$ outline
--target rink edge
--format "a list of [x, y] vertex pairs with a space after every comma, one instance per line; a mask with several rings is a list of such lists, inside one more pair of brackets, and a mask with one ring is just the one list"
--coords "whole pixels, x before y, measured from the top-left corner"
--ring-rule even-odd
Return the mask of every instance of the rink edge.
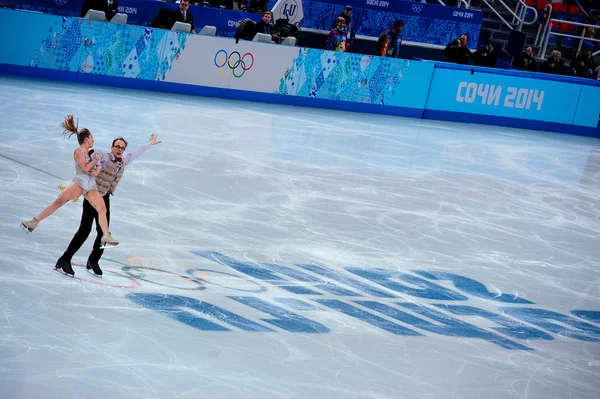
[[460, 113], [447, 111], [431, 110], [424, 110], [423, 119], [447, 121], [462, 123], [472, 123], [486, 125], [500, 126], [541, 131], [547, 131], [566, 134], [589, 137], [600, 138], [600, 126], [595, 128], [579, 126], [570, 124], [565, 124], [528, 119], [515, 118], [467, 113]]
[[526, 119], [444, 111], [370, 104], [345, 101], [283, 95], [274, 93], [265, 93], [191, 85], [176, 83], [82, 73], [0, 63], [0, 74], [80, 83], [105, 86], [199, 96], [285, 105], [327, 109], [415, 118], [487, 125], [493, 125], [540, 131], [548, 131], [590, 137], [600, 138], [600, 125], [595, 128]]
[[0, 74], [73, 82], [96, 85], [110, 86], [122, 88], [155, 91], [170, 93], [181, 94], [237, 100], [326, 109], [417, 118], [421, 119], [423, 115], [423, 109], [352, 102], [347, 101], [284, 95], [273, 93], [263, 93], [241, 90], [218, 88], [177, 83], [100, 75], [33, 67], [13, 65], [0, 63]]

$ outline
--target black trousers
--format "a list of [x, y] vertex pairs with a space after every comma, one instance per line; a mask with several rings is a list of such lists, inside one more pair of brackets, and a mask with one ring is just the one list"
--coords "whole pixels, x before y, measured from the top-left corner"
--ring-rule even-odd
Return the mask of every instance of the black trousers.
[[[87, 239], [91, 231], [93, 222], [95, 221], [97, 234], [92, 251], [88, 259], [89, 263], [98, 263], [104, 251], [100, 246], [103, 233], [98, 222], [98, 214], [97, 212], [90, 202], [84, 199], [82, 215], [80, 225], [78, 231], [76, 232], [67, 249], [60, 259], [71, 262], [72, 258], [85, 242]], [[103, 197], [106, 207], [106, 215], [108, 223], [110, 223], [110, 194], [106, 193]]]

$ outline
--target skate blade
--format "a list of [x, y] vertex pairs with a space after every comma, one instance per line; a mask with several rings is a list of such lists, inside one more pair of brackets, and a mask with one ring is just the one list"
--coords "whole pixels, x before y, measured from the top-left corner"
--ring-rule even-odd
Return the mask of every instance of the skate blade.
[[69, 274], [64, 272], [61, 268], [55, 268], [54, 270], [60, 274], [66, 276], [73, 278], [74, 278], [74, 275]]
[[94, 273], [92, 269], [87, 269], [88, 272], [94, 276], [98, 278], [102, 278], [102, 275], [98, 275]]
[[107, 249], [114, 248], [119, 246], [119, 244], [105, 244], [98, 247], [101, 249]]
[[22, 230], [26, 232], [28, 234], [32, 233], [32, 231], [24, 225], [22, 223], [20, 226]]

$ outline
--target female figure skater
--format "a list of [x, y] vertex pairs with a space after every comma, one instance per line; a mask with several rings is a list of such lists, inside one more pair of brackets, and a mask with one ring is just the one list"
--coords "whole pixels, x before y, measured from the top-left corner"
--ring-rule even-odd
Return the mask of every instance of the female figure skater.
[[97, 162], [101, 159], [99, 154], [95, 155], [93, 159], [89, 153], [89, 149], [93, 147], [94, 141], [91, 133], [88, 129], [84, 128], [79, 131], [77, 126], [74, 121], [73, 115], [68, 115], [60, 125], [65, 129], [62, 135], [68, 138], [75, 134], [77, 137], [80, 147], [74, 151], [74, 155], [76, 175], [70, 185], [59, 195], [57, 199], [32, 220], [22, 222], [21, 226], [28, 231], [31, 232], [37, 227], [38, 223], [53, 213], [67, 202], [72, 199], [81, 195], [88, 200], [98, 213], [98, 219], [103, 235], [101, 239], [101, 243], [102, 247], [111, 247], [116, 246], [120, 243], [112, 238], [111, 234], [108, 230], [108, 224], [106, 216], [106, 207], [104, 201], [97, 188], [95, 178], [89, 173], [95, 167]]

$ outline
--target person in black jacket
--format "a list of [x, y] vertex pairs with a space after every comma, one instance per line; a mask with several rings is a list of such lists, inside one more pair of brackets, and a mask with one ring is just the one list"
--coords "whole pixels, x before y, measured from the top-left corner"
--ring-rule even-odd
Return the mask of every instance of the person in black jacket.
[[118, 11], [118, 4], [116, 0], [85, 0], [81, 12], [81, 17], [84, 18], [87, 13], [90, 9], [104, 12], [106, 20], [109, 21], [115, 16]]
[[443, 52], [443, 53], [447, 58], [447, 62], [450, 62], [460, 64], [468, 64], [471, 51], [467, 48], [468, 38], [468, 34], [462, 34], [459, 38], [455, 39], [447, 45]]
[[171, 29], [175, 22], [182, 22], [187, 23], [191, 25], [191, 33], [195, 33], [194, 21], [194, 17], [192, 13], [189, 9], [189, 0], [180, 0], [179, 9], [174, 10], [171, 16], [171, 20], [170, 25], [167, 29]]
[[256, 33], [261, 33], [265, 34], [272, 35], [272, 26], [270, 23], [272, 18], [272, 14], [271, 11], [265, 11], [261, 20], [255, 24]]
[[553, 50], [551, 55], [544, 63], [541, 68], [541, 72], [552, 74], [557, 74], [561, 75], [564, 74], [564, 61], [562, 58], [562, 53], [557, 50]]
[[514, 58], [514, 64], [517, 69], [532, 72], [537, 72], [537, 63], [533, 55], [533, 51], [532, 47], [527, 47], [520, 55]]
[[596, 78], [596, 70], [598, 66], [594, 59], [592, 54], [592, 50], [588, 47], [586, 47], [572, 61], [570, 65], [574, 72], [577, 77], [590, 78]]
[[[350, 26], [351, 21], [352, 7], [348, 5], [344, 9], [340, 15], [338, 15], [338, 18], [341, 17], [345, 19], [345, 25], [346, 27]], [[333, 21], [332, 25], [332, 29], [335, 29], [337, 25], [336, 20], [337, 22], [337, 18]]]
[[473, 53], [472, 57], [476, 66], [491, 67], [495, 67], [498, 59], [496, 48], [495, 44], [491, 40], [487, 45], [483, 46]]

